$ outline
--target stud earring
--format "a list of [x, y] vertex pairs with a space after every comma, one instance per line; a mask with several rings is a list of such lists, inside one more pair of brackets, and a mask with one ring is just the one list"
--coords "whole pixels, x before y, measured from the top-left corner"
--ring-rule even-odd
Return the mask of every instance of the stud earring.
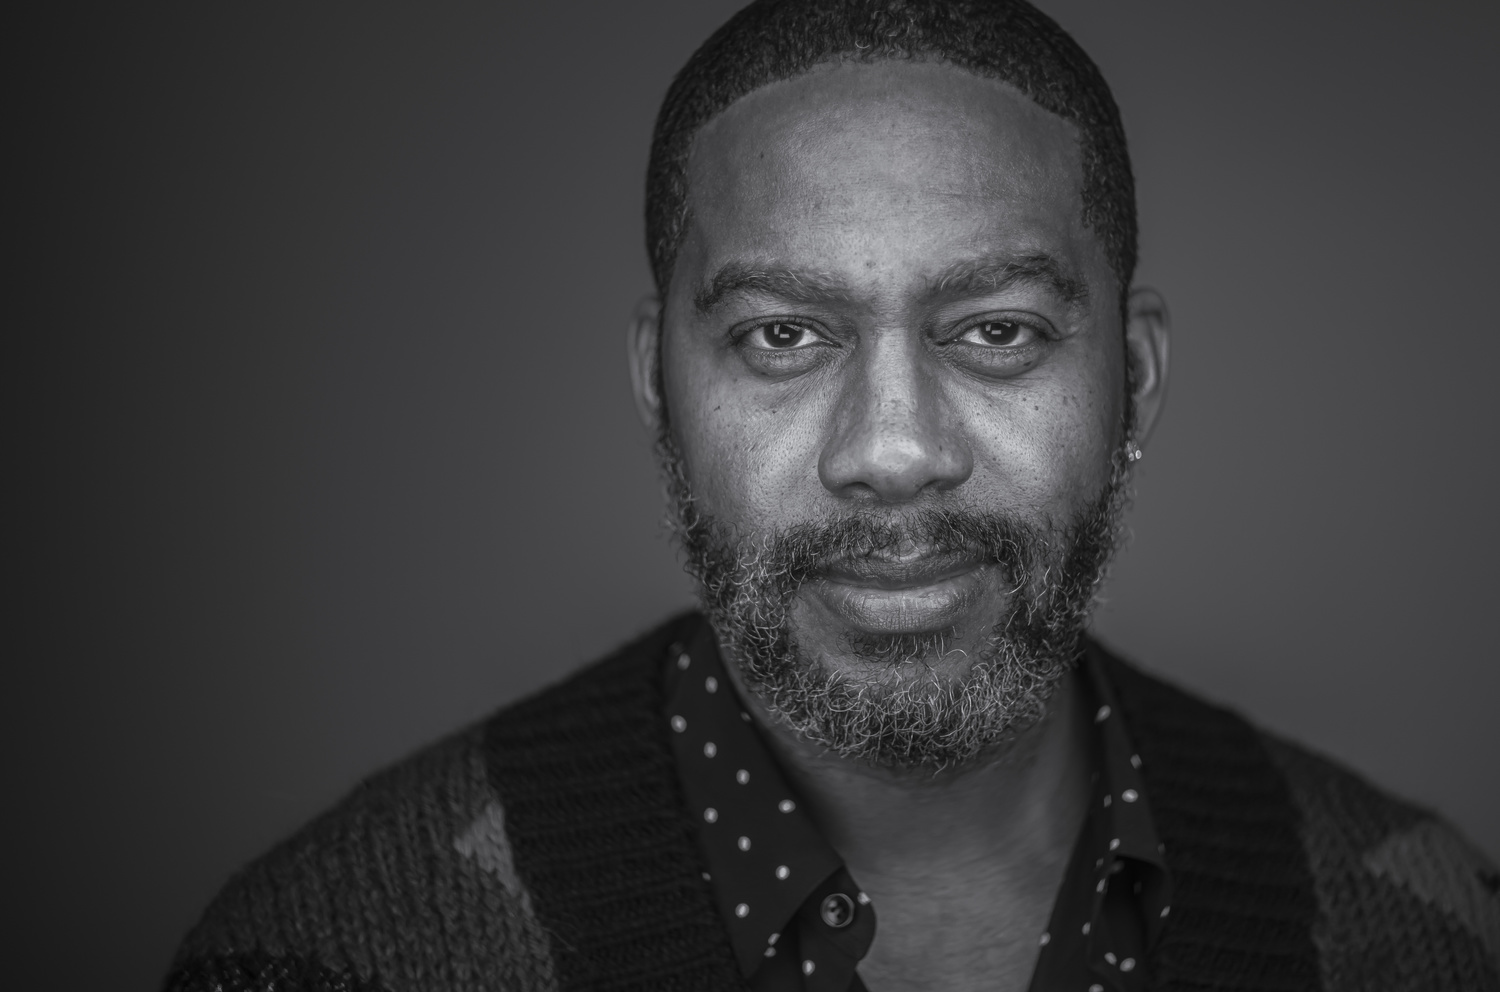
[[1144, 453], [1142, 449], [1132, 443], [1128, 452], [1127, 457], [1128, 461], [1132, 463], [1136, 462], [1144, 457]]

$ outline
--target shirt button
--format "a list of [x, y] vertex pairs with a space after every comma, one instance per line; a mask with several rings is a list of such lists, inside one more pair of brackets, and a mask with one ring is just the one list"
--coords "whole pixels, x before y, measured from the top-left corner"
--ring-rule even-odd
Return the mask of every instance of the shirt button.
[[834, 928], [843, 928], [851, 923], [855, 913], [853, 900], [847, 895], [843, 893], [835, 893], [825, 898], [820, 907], [820, 915], [825, 924]]

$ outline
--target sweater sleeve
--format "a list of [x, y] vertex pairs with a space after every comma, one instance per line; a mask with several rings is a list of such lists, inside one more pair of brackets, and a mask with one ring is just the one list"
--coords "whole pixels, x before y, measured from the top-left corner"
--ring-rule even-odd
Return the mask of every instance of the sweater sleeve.
[[477, 729], [437, 744], [364, 783], [341, 803], [232, 878], [182, 943], [164, 986], [167, 992], [436, 992], [486, 989], [549, 992], [556, 990], [548, 939], [532, 911], [530, 896], [515, 874], [502, 806], [488, 785]]
[[1267, 749], [1284, 774], [1301, 815], [1302, 836], [1320, 907], [1314, 933], [1327, 992], [1364, 992], [1368, 990], [1448, 990], [1474, 992], [1500, 990], [1500, 871], [1457, 831], [1432, 813], [1389, 797], [1354, 774], [1286, 742], [1266, 738]]

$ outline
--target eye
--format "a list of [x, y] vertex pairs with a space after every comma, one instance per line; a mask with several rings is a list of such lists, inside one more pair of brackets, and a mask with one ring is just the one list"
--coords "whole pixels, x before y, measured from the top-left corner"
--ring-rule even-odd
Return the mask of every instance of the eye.
[[818, 342], [817, 336], [806, 327], [783, 321], [775, 321], [755, 327], [746, 337], [744, 342], [753, 348], [771, 350], [793, 350]]
[[972, 343], [994, 347], [1018, 347], [1033, 343], [1041, 334], [1028, 324], [1016, 319], [1002, 318], [982, 321], [968, 329], [960, 339]]
[[777, 380], [798, 376], [815, 370], [834, 358], [840, 349], [836, 340], [820, 325], [810, 320], [764, 316], [756, 320], [743, 322], [731, 332], [731, 340], [738, 355], [753, 372]]

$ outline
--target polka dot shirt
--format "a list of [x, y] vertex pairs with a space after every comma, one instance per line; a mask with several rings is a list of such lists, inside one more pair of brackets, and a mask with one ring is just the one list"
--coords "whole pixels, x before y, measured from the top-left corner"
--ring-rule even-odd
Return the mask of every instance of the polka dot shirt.
[[[671, 645], [665, 663], [665, 712], [680, 777], [702, 854], [704, 876], [727, 928], [743, 976], [756, 992], [865, 992], [856, 968], [875, 937], [876, 909], [800, 805], [727, 678], [710, 627], [703, 623], [691, 641]], [[1139, 770], [1141, 764], [1118, 713], [1111, 688], [1090, 656], [1082, 665], [1095, 714], [1093, 798], [1049, 921], [1036, 923], [1039, 958], [1029, 987], [1035, 991], [1136, 992], [1147, 987], [1147, 954], [1170, 915], [1170, 882]]]

